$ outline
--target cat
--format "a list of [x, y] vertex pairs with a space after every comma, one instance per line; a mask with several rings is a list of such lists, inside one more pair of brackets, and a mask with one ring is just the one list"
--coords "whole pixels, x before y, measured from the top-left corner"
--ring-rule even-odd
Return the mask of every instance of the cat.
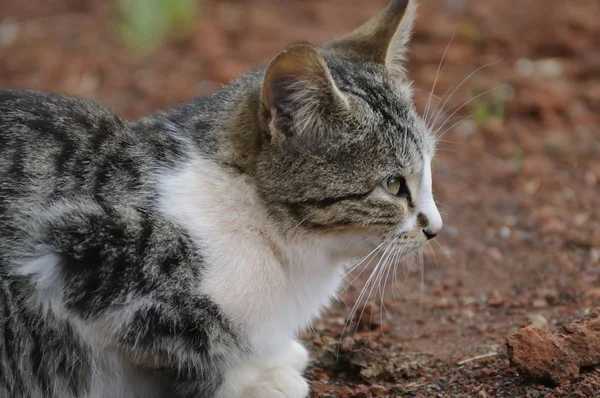
[[443, 224], [432, 195], [431, 161], [437, 140], [412, 106], [411, 87], [403, 68], [416, 6], [413, 0], [395, 0], [359, 29], [317, 48], [307, 44], [293, 44], [274, 58], [267, 67], [244, 75], [212, 95], [128, 123], [95, 102], [34, 91], [0, 90], [0, 397], [120, 398], [131, 397], [299, 398], [308, 396], [309, 386], [302, 374], [309, 361], [307, 351], [295, 337], [333, 300], [347, 268], [388, 241], [399, 253], [414, 254], [439, 232]]

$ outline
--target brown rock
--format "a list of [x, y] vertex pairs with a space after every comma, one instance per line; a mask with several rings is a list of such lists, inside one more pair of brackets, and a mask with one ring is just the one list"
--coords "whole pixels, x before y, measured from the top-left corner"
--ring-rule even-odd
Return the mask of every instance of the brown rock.
[[324, 372], [318, 372], [313, 374], [313, 379], [318, 381], [325, 382], [329, 381], [329, 376]]
[[320, 396], [324, 394], [329, 393], [331, 389], [331, 387], [325, 384], [318, 382], [314, 381], [312, 382], [311, 383], [311, 392], [313, 395]]
[[504, 300], [498, 290], [493, 290], [488, 300], [488, 305], [493, 307], [497, 307], [501, 306], [504, 302]]
[[563, 326], [553, 332], [549, 332], [533, 326], [526, 326], [509, 336], [506, 343], [510, 362], [522, 375], [557, 384], [579, 377], [580, 367], [600, 364], [600, 317], [596, 314], [582, 321]]
[[380, 385], [374, 385], [370, 387], [370, 390], [374, 397], [384, 397], [386, 396], [388, 391], [387, 388], [384, 387]]

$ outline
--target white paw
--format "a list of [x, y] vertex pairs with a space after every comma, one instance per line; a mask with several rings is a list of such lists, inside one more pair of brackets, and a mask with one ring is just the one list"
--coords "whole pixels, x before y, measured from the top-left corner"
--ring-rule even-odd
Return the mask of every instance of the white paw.
[[241, 395], [246, 398], [307, 398], [309, 391], [309, 387], [307, 382], [300, 374], [297, 370], [289, 366], [282, 366], [266, 370], [251, 384], [246, 386]]
[[306, 368], [308, 364], [309, 360], [309, 356], [308, 352], [304, 346], [300, 342], [293, 340], [290, 349], [287, 355], [288, 364], [302, 374]]

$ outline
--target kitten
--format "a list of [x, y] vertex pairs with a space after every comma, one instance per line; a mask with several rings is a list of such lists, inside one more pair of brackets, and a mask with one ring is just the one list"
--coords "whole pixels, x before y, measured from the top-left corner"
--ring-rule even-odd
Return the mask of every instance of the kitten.
[[295, 338], [332, 301], [345, 270], [384, 242], [393, 242], [395, 250], [413, 254], [440, 230], [442, 222], [432, 196], [430, 164], [436, 141], [413, 107], [410, 87], [402, 67], [416, 6], [408, 0], [392, 0], [388, 7], [359, 29], [318, 49], [307, 44], [293, 45], [278, 55], [266, 68], [239, 78], [217, 93], [129, 123], [93, 102], [32, 91], [0, 91], [0, 397], [267, 397], [307, 397], [308, 385], [301, 375], [308, 362], [307, 352]]

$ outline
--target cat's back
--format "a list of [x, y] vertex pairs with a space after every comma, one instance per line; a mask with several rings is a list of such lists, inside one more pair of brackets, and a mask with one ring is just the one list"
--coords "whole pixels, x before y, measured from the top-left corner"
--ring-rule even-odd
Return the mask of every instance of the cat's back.
[[[65, 158], [69, 150], [75, 150], [84, 145], [94, 149], [100, 149], [104, 140], [128, 133], [127, 124], [112, 112], [92, 101], [69, 97], [38, 91], [16, 90], [0, 90], [0, 153], [6, 154], [11, 153], [17, 158], [16, 150], [21, 152], [20, 159], [28, 156], [30, 150], [35, 150], [36, 159], [42, 158], [44, 154], [52, 154], [58, 151], [62, 151]], [[0, 158], [0, 167], [8, 165], [10, 159], [5, 155]]]
[[[0, 90], [0, 214], [6, 213], [6, 207], [18, 203], [23, 206], [43, 203], [67, 197], [101, 197], [103, 192], [113, 192], [117, 198], [119, 189], [138, 182], [132, 180], [138, 173], [131, 154], [136, 139], [127, 123], [108, 109], [92, 101], [36, 91]], [[120, 187], [115, 186], [114, 181], [119, 181]]]

